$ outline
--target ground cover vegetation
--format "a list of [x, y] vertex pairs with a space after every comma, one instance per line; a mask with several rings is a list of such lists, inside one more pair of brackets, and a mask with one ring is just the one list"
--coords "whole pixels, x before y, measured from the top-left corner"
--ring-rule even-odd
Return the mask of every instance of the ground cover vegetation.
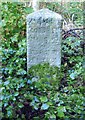
[[76, 30], [68, 29], [62, 29], [62, 63], [61, 68], [58, 68], [54, 66], [51, 66], [47, 63], [37, 65], [30, 68], [29, 72], [27, 71], [26, 54], [26, 15], [34, 11], [33, 10], [32, 8], [27, 6], [22, 3], [14, 3], [6, 2], [8, 3], [4, 3], [0, 4], [1, 8], [1, 13], [2, 19], [0, 23], [0, 25], [2, 28], [2, 37], [1, 35], [2, 43], [2, 80], [0, 80], [0, 84], [2, 93], [0, 100], [1, 101], [0, 105], [2, 108], [2, 113], [0, 113], [2, 120], [52, 120], [50, 119], [57, 120], [84, 120], [85, 118], [85, 89], [84, 87], [85, 83], [84, 79], [83, 56], [83, 43], [84, 45], [83, 38], [83, 30], [85, 29], [82, 29], [83, 24], [83, 11], [82, 4], [81, 4], [77, 2], [69, 3], [67, 8], [67, 10], [65, 6], [62, 6], [58, 3], [45, 4], [45, 6], [54, 11], [59, 13], [63, 16], [66, 21], [67, 25], [69, 24], [69, 20], [72, 20], [72, 16], [74, 13], [72, 24], [77, 27], [73, 29], [77, 28]]

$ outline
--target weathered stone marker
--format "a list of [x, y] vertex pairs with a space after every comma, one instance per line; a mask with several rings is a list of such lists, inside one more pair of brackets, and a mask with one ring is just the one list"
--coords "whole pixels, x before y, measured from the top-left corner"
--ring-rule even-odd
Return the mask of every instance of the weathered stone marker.
[[43, 9], [39, 10], [28, 15], [27, 18], [27, 68], [29, 68], [34, 65], [41, 63], [43, 63], [47, 62], [51, 65], [54, 65], [60, 67], [61, 63], [61, 25], [62, 19], [61, 15], [58, 14], [54, 12], [47, 9]]

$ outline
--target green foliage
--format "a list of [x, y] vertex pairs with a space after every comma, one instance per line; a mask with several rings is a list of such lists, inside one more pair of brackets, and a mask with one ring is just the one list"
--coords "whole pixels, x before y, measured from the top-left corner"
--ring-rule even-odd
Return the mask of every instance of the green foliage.
[[[57, 69], [59, 68], [49, 66], [49, 64], [43, 64], [45, 65], [41, 64], [43, 65], [34, 66], [31, 68], [30, 68], [29, 72], [29, 76], [33, 77], [32, 78], [32, 82], [35, 82], [36, 80], [36, 85], [35, 83], [36, 88], [37, 88], [42, 91], [47, 90], [45, 89], [49, 90], [51, 90], [54, 88], [51, 89], [51, 86], [54, 85], [55, 85], [56, 89], [60, 88], [59, 87], [59, 84], [62, 77], [62, 73]], [[40, 79], [39, 81], [38, 83], [38, 79]], [[37, 78], [38, 77], [40, 78]]]
[[3, 117], [10, 118], [14, 118], [16, 115], [16, 119], [17, 117], [16, 112], [18, 109], [23, 107], [23, 105], [21, 101], [20, 102], [21, 97], [17, 102], [17, 97], [21, 95], [22, 95], [22, 91], [20, 94], [20, 89], [24, 87], [25, 87], [27, 73], [26, 70], [27, 69], [26, 66], [26, 15], [30, 12], [32, 12], [32, 8], [25, 7], [24, 4], [18, 3], [11, 3], [7, 2], [9, 3], [2, 3], [1, 6], [1, 13], [2, 19], [0, 23], [0, 27], [2, 27], [2, 97], [1, 97], [3, 109]]
[[62, 61], [63, 65], [65, 68], [67, 72], [68, 73], [66, 73], [68, 77], [67, 78], [68, 84], [75, 85], [73, 86], [78, 85], [80, 84], [81, 86], [83, 81], [83, 77], [82, 73], [84, 72], [83, 65], [83, 49], [81, 48], [81, 44], [82, 40], [79, 39], [74, 37], [68, 37], [68, 38], [62, 41], [63, 42], [62, 45]]
[[84, 119], [84, 113], [85, 115], [84, 108], [84, 103], [85, 99], [82, 93], [81, 92], [79, 87], [76, 88], [78, 89], [71, 87], [73, 86], [68, 86], [61, 89], [60, 88], [60, 82], [63, 77], [64, 73], [64, 71], [62, 71], [56, 67], [49, 66], [48, 64], [43, 64], [41, 65], [37, 65], [30, 68], [28, 74], [29, 72], [28, 84], [30, 87], [32, 91], [31, 90], [31, 95], [34, 96], [30, 104], [35, 110], [44, 110], [45, 112], [45, 116], [43, 116], [43, 119], [76, 119]]
[[83, 24], [83, 8], [84, 10], [83, 5], [83, 1], [82, 3], [78, 2], [69, 2], [66, 4], [67, 3], [63, 4], [60, 2], [53, 2], [51, 3], [47, 3], [46, 7], [49, 8], [49, 9], [61, 14], [67, 23], [69, 22], [69, 19], [72, 20], [73, 23], [77, 26], [82, 26]]
[[[2, 6], [0, 3], [1, 9], [1, 13], [2, 19], [0, 23], [0, 27], [2, 27], [2, 81], [0, 81], [2, 95], [0, 99], [2, 102], [2, 115], [3, 119], [8, 119], [25, 120], [25, 119], [29, 120], [33, 119], [34, 120], [45, 120], [52, 119], [57, 120], [55, 119], [63, 120], [61, 119], [67, 120], [71, 119], [76, 120], [84, 120], [85, 118], [85, 100], [84, 95], [85, 91], [83, 79], [83, 66], [82, 68], [83, 56], [82, 49], [80, 45], [81, 44], [81, 40], [74, 37], [70, 37], [62, 41], [62, 65], [60, 69], [54, 66], [50, 66], [48, 63], [44, 64], [41, 64], [31, 67], [27, 75], [26, 60], [26, 16], [27, 14], [33, 12], [32, 8], [26, 7], [25, 8], [24, 4], [18, 3], [12, 3], [6, 2], [8, 3], [2, 3]], [[72, 15], [75, 11], [75, 8], [70, 8], [69, 6], [69, 11]], [[54, 3], [49, 5], [49, 6], [51, 10], [55, 8], [51, 6], [50, 5], [54, 5]], [[56, 3], [55, 10], [53, 11], [57, 11], [58, 7], [57, 8], [58, 4]], [[79, 19], [80, 13], [77, 20], [79, 24]], [[65, 10], [63, 13], [64, 14]]]

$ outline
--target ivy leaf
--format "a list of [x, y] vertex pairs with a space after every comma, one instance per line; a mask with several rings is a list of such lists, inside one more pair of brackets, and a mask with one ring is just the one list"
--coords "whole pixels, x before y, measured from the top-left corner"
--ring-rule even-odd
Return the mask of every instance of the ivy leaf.
[[75, 74], [76, 76], [75, 72], [70, 74], [70, 78], [74, 80], [75, 78]]
[[38, 110], [39, 106], [39, 104], [34, 104], [34, 106], [33, 106], [35, 110]]
[[14, 96], [18, 96], [19, 94], [19, 92], [15, 92]]
[[17, 75], [25, 75], [26, 73], [26, 71], [22, 69], [20, 69], [19, 71], [18, 69]]
[[47, 102], [48, 100], [49, 99], [45, 96], [41, 96], [43, 97], [40, 97], [41, 102]]
[[59, 106], [58, 108], [57, 106], [57, 111], [60, 112], [66, 112], [66, 110], [65, 106]]
[[42, 104], [41, 109], [43, 110], [47, 110], [49, 107], [49, 105], [45, 103], [46, 104]]
[[35, 102], [39, 102], [38, 98], [35, 96], [34, 95], [34, 100]]
[[56, 118], [55, 114], [52, 114], [50, 117], [51, 119], [56, 120]]
[[62, 118], [64, 117], [64, 113], [62, 112], [58, 112], [57, 116], [58, 115], [61, 119]]
[[21, 103], [18, 104], [19, 108], [22, 108], [24, 105]]
[[4, 85], [8, 85], [9, 83], [9, 81], [5, 81], [4, 84]]
[[12, 43], [13, 42], [17, 42], [18, 33], [17, 35], [17, 33], [12, 37], [11, 38]]
[[32, 81], [28, 79], [27, 84], [31, 84], [32, 82]]
[[65, 112], [66, 112], [65, 106], [61, 106], [57, 107], [57, 111], [59, 113], [57, 115], [61, 118], [63, 118], [65, 116], [64, 113]]

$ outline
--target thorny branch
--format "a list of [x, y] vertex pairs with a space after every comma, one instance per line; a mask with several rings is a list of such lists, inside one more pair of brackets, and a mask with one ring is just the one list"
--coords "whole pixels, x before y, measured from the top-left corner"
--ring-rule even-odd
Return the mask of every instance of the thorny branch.
[[[65, 39], [70, 36], [77, 37], [82, 40], [85, 40], [84, 35], [85, 37], [85, 30], [84, 32], [85, 28], [73, 28], [75, 29], [71, 29], [67, 31], [66, 32], [63, 28], [62, 31], [62, 38]], [[83, 34], [83, 38], [81, 38], [80, 34], [81, 36], [81, 33]], [[77, 32], [75, 31], [79, 31], [79, 33]], [[82, 32], [80, 32], [80, 31], [81, 31]]]
[[[85, 55], [85, 50], [84, 52], [85, 46], [85, 28], [73, 28], [75, 29], [71, 29], [67, 31], [66, 32], [63, 28], [62, 31], [62, 38], [64, 41], [67, 37], [71, 36], [79, 38], [81, 41], [82, 39], [81, 44], [82, 49], [83, 47], [83, 52]], [[83, 37], [81, 37], [82, 34]], [[79, 31], [79, 32], [78, 33], [78, 31]]]

